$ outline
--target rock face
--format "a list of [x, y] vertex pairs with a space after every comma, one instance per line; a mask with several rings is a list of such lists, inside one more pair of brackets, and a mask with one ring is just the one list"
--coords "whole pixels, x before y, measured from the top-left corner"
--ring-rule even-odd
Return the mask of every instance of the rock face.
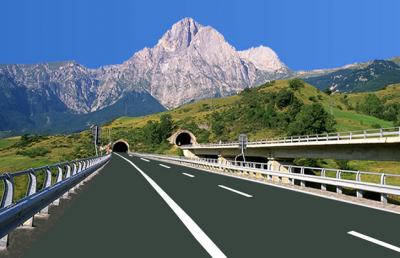
[[36, 121], [32, 120], [37, 114], [44, 115], [50, 112], [59, 112], [67, 114], [89, 114], [115, 105], [127, 95], [134, 93], [138, 96], [145, 96], [148, 105], [153, 105], [157, 108], [145, 108], [150, 112], [156, 112], [163, 109], [159, 104], [166, 108], [173, 108], [192, 101], [204, 98], [232, 95], [248, 87], [252, 87], [271, 80], [289, 77], [293, 74], [279, 59], [275, 52], [269, 48], [262, 46], [243, 51], [236, 51], [234, 47], [228, 44], [220, 33], [211, 27], [202, 25], [190, 18], [186, 18], [173, 25], [171, 29], [167, 31], [153, 48], [146, 48], [136, 53], [129, 59], [121, 64], [101, 67], [97, 69], [89, 69], [73, 61], [28, 65], [0, 65], [0, 96], [4, 102], [2, 106], [7, 110], [21, 115], [21, 110], [16, 103], [26, 103], [23, 114], [28, 122], [34, 125], [30, 128], [35, 128]]
[[[269, 80], [284, 78], [290, 75], [290, 70], [283, 64], [272, 50], [266, 47], [261, 47], [240, 52], [226, 42], [223, 36], [212, 27], [200, 25], [191, 18], [185, 18], [172, 26], [163, 36], [155, 47], [143, 49], [121, 65], [104, 68], [110, 84], [107, 88], [114, 88], [121, 79], [123, 84], [142, 87], [163, 104], [166, 108], [173, 108], [188, 102], [198, 99], [230, 95], [245, 88], [257, 85]], [[119, 72], [109, 75], [109, 69], [115, 69]]]

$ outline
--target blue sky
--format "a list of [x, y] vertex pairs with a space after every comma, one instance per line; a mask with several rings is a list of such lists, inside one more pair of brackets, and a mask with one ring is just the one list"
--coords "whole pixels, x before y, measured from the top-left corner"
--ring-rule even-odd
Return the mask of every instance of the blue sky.
[[274, 0], [225, 0], [168, 0], [163, 1], [147, 0], [34, 0], [1, 0], [0, 5], [0, 22], [1, 26], [0, 49], [0, 63], [34, 63], [50, 61], [75, 60], [89, 67], [121, 63], [143, 47], [155, 45], [164, 32], [174, 23], [184, 17], [192, 17], [202, 24], [212, 26], [224, 35], [227, 41], [239, 50], [263, 44], [272, 47], [290, 68], [297, 70], [335, 67], [359, 61], [400, 56], [400, 21], [398, 17], [400, 8], [400, 0]]

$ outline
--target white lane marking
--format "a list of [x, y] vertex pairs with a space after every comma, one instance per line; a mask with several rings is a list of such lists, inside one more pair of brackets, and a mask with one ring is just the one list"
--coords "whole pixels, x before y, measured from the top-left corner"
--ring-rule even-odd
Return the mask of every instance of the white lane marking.
[[148, 182], [154, 189], [164, 200], [174, 212], [186, 227], [196, 239], [203, 247], [212, 257], [222, 257], [220, 258], [226, 257], [225, 255], [216, 245], [193, 220], [165, 191], [154, 181], [146, 174], [135, 164], [133, 162], [117, 153], [115, 154], [117, 155], [125, 160], [132, 165], [135, 169], [141, 173], [141, 174]]
[[[384, 208], [379, 207], [361, 203], [355, 201], [347, 200], [339, 198], [333, 196], [329, 196], [322, 194], [311, 192], [306, 191], [308, 190], [303, 190], [299, 189], [291, 188], [284, 186], [273, 184], [275, 183], [264, 182], [249, 178], [244, 178], [240, 176], [235, 175], [223, 174], [221, 172], [217, 172], [210, 170], [209, 170], [202, 168], [194, 168], [197, 170], [203, 171], [209, 173], [221, 176], [229, 177], [254, 183], [273, 187], [291, 191], [309, 195], [318, 197], [339, 202], [350, 204], [371, 209], [377, 210], [385, 212], [395, 214], [399, 214], [400, 216], [400, 211], [391, 210]], [[193, 168], [192, 166], [181, 164], [175, 164], [184, 167]]]
[[151, 161], [144, 158], [142, 158], [140, 159], [146, 162], [150, 162]]
[[163, 164], [158, 164], [161, 166], [165, 168], [168, 168], [169, 170], [170, 167]]
[[357, 232], [355, 231], [348, 231], [350, 232], [346, 232], [351, 235], [362, 239], [373, 243], [381, 246], [392, 250], [398, 252], [400, 252], [400, 248], [398, 247], [387, 243], [374, 238], [368, 236]]
[[233, 192], [249, 198], [252, 197], [253, 197], [253, 196], [243, 192], [239, 191], [223, 185], [217, 185], [222, 188]]
[[194, 175], [186, 173], [181, 173], [184, 175], [192, 178], [195, 177]]

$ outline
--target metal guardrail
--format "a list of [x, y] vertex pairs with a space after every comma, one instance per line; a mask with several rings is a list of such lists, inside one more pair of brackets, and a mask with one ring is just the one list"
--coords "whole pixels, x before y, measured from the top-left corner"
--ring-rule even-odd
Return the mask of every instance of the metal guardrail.
[[[33, 219], [36, 214], [48, 214], [48, 209], [50, 204], [58, 205], [61, 197], [68, 198], [68, 193], [72, 193], [75, 189], [79, 187], [85, 179], [89, 179], [93, 173], [107, 163], [111, 155], [107, 155], [99, 157], [94, 157], [56, 164], [13, 173], [7, 173], [0, 175], [0, 180], [5, 184], [0, 206], [0, 250], [6, 249], [8, 241], [8, 234], [18, 226], [23, 225], [28, 227], [33, 225]], [[19, 200], [15, 201], [14, 199], [15, 179], [22, 176], [28, 176], [29, 180], [25, 196]], [[44, 177], [43, 186], [38, 190], [38, 182], [37, 178], [39, 173], [44, 173]], [[56, 176], [53, 180], [52, 173], [56, 170]]]
[[274, 176], [281, 183], [285, 177], [291, 185], [297, 181], [300, 186], [306, 186], [306, 182], [320, 184], [320, 190], [327, 191], [327, 185], [335, 186], [337, 194], [343, 194], [343, 188], [347, 188], [356, 190], [356, 197], [363, 198], [363, 191], [374, 192], [380, 194], [380, 201], [387, 204], [387, 195], [393, 195], [400, 196], [400, 175], [394, 174], [370, 172], [358, 171], [335, 169], [287, 165], [280, 165], [279, 171], [273, 171], [270, 164], [256, 162], [230, 161], [222, 163], [216, 159], [211, 159], [207, 158], [203, 159], [190, 159], [183, 157], [179, 157], [148, 154], [137, 154], [150, 158], [159, 159], [159, 160], [176, 162], [176, 163], [194, 166], [205, 167], [221, 171], [223, 170], [230, 171], [257, 173], [266, 176], [267, 180], [272, 181]]
[[[373, 129], [353, 131], [321, 134], [308, 135], [292, 136], [285, 137], [273, 139], [269, 139], [256, 141], [249, 141], [246, 145], [255, 145], [276, 144], [299, 143], [316, 142], [339, 141], [349, 140], [368, 139], [378, 139], [388, 137], [400, 137], [400, 127], [394, 127], [388, 128]], [[210, 147], [221, 147], [225, 146], [230, 147], [237, 147], [240, 142], [234, 141], [232, 142], [216, 143], [196, 144], [182, 145], [181, 148]]]

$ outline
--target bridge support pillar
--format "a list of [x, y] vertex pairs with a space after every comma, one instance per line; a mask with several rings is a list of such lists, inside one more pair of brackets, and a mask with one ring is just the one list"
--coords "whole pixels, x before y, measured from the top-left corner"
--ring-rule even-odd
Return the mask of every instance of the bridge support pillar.
[[[268, 158], [268, 164], [267, 162], [268, 170], [273, 171], [280, 172], [289, 173], [289, 171], [288, 166], [293, 164], [292, 163], [291, 161], [287, 161], [277, 160], [273, 158]], [[272, 176], [272, 178], [271, 178], [273, 182], [280, 182], [289, 184], [290, 182], [290, 180], [288, 178], [284, 177]]]
[[218, 155], [218, 164], [226, 165], [230, 163], [229, 162], [226, 158], [221, 155]]
[[191, 151], [187, 149], [183, 149], [183, 153], [184, 157], [190, 158], [191, 159], [195, 159], [199, 158], [198, 156]]

